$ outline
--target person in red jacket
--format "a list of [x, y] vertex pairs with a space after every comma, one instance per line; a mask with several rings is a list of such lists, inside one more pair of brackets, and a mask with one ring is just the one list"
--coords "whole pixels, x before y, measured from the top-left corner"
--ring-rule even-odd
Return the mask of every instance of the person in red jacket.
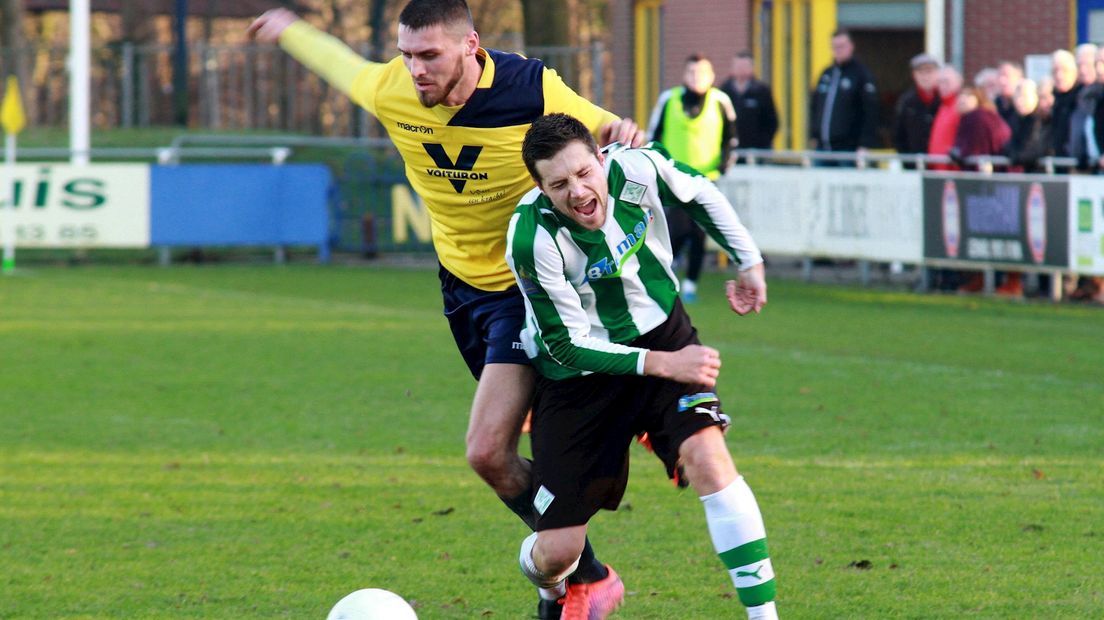
[[950, 152], [951, 157], [965, 167], [976, 169], [976, 165], [969, 163], [970, 157], [989, 155], [1001, 155], [1011, 136], [1011, 130], [1000, 116], [984, 89], [977, 87], [966, 87], [958, 94], [957, 107], [960, 117], [954, 143]]
[[[953, 66], [945, 65], [940, 70], [937, 86], [941, 104], [933, 122], [931, 132], [928, 149], [928, 153], [934, 155], [948, 155], [954, 143], [960, 116], [956, 107], [958, 93], [961, 89], [963, 80], [962, 76]], [[954, 170], [958, 168], [952, 164], [931, 164], [930, 168], [940, 170]]]

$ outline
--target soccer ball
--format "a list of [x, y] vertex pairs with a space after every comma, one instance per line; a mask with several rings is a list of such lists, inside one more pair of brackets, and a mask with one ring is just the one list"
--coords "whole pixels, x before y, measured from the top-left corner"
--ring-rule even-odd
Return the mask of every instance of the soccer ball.
[[401, 596], [387, 590], [371, 588], [358, 590], [344, 597], [334, 606], [325, 620], [418, 620], [414, 610]]

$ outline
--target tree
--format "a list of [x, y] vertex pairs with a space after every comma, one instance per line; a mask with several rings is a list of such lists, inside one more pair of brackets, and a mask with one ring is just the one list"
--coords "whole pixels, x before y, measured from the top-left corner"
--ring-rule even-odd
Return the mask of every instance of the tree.
[[25, 15], [22, 0], [0, 0], [0, 47], [9, 49], [8, 63], [4, 65], [7, 74], [13, 74], [18, 77], [25, 91], [29, 86], [29, 52], [28, 45], [24, 30], [25, 24]]
[[522, 0], [524, 23], [524, 37], [526, 46], [572, 45], [573, 41], [570, 16], [574, 13], [577, 8], [578, 0]]

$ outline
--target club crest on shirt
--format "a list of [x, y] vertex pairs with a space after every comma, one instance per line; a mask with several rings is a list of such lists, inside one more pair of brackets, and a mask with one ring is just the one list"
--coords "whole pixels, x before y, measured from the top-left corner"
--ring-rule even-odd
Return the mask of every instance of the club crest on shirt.
[[626, 181], [619, 196], [619, 200], [639, 205], [643, 197], [646, 190], [646, 186], [632, 181]]

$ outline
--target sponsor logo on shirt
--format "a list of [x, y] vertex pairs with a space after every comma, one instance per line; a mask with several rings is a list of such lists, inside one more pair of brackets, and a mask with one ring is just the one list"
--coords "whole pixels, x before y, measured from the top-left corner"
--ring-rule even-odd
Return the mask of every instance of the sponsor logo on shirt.
[[423, 147], [434, 162], [437, 168], [426, 168], [426, 175], [447, 179], [457, 193], [462, 193], [468, 180], [489, 180], [489, 175], [485, 172], [474, 172], [473, 169], [482, 150], [483, 146], [464, 145], [454, 161], [446, 152], [443, 145], [436, 143], [423, 143]]
[[587, 268], [585, 281], [591, 281], [607, 277], [620, 277], [621, 268], [644, 244], [648, 226], [654, 219], [654, 215], [649, 211], [645, 217], [634, 226], [633, 230], [616, 246], [613, 258], [604, 257]]

